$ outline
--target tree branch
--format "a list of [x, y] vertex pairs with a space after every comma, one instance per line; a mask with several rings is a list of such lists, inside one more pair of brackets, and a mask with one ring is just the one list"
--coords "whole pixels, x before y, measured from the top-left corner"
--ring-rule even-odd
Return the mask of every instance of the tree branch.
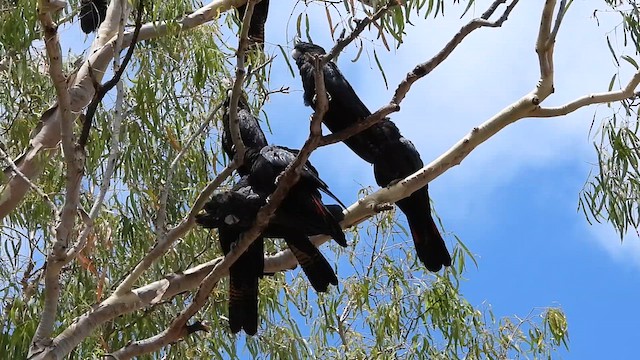
[[363, 131], [385, 119], [389, 115], [400, 110], [399, 105], [391, 103], [384, 106], [372, 114], [362, 121], [360, 121], [338, 132], [323, 136], [319, 146], [324, 146], [343, 141]]
[[461, 28], [454, 36], [444, 47], [441, 51], [428, 61], [424, 63], [417, 65], [412, 71], [407, 74], [405, 79], [399, 84], [391, 101], [392, 104], [400, 104], [410, 89], [414, 82], [428, 74], [441, 64], [470, 33], [479, 28], [484, 27], [500, 27], [507, 20], [509, 15], [517, 4], [519, 0], [512, 0], [503, 13], [500, 18], [493, 22], [487, 20], [495, 11], [499, 5], [505, 3], [507, 0], [495, 0], [489, 8], [481, 17], [472, 20]]
[[[98, 35], [92, 46], [90, 54], [78, 71], [73, 82], [69, 84], [69, 90], [70, 110], [75, 113], [79, 112], [90, 103], [93, 98], [95, 91], [89, 68], [92, 68], [98, 80], [102, 77], [107, 67], [117, 50], [129, 46], [133, 38], [133, 31], [126, 31], [121, 48], [117, 46], [117, 23], [120, 12], [120, 1], [111, 1], [108, 8], [106, 18], [98, 30]], [[33, 135], [28, 148], [14, 161], [22, 173], [32, 180], [38, 177], [53, 151], [60, 140], [60, 130], [61, 114], [56, 107], [56, 111], [46, 112], [42, 116], [40, 124]], [[213, 1], [178, 21], [178, 26], [172, 26], [171, 29], [179, 32], [194, 28], [217, 17], [219, 13], [244, 4], [247, 0], [213, 0]], [[0, 220], [17, 207], [30, 187], [22, 178], [13, 176], [3, 182], [3, 186], [0, 190]], [[169, 21], [157, 21], [145, 24], [141, 27], [138, 37], [139, 41], [165, 36], [170, 33]], [[62, 2], [58, 0], [50, 3]]]
[[82, 173], [81, 163], [83, 159], [76, 154], [73, 139], [73, 120], [71, 116], [69, 94], [66, 87], [66, 80], [62, 67], [62, 55], [57, 30], [57, 26], [52, 19], [52, 13], [61, 9], [53, 3], [46, 0], [39, 0], [38, 5], [38, 19], [44, 31], [44, 39], [49, 65], [49, 72], [55, 87], [58, 103], [55, 113], [60, 114], [61, 120], [58, 130], [61, 138], [66, 166], [66, 189], [65, 200], [55, 232], [55, 238], [47, 256], [46, 270], [45, 274], [44, 305], [40, 321], [34, 335], [29, 351], [29, 355], [39, 352], [53, 331], [54, 327], [60, 290], [59, 277], [60, 271], [66, 262], [66, 251], [68, 247], [70, 234], [74, 224], [79, 198], [79, 186]]
[[555, 117], [569, 114], [583, 107], [595, 104], [608, 103], [631, 98], [637, 95], [636, 94], [635, 90], [640, 83], [640, 71], [637, 71], [634, 75], [625, 87], [626, 88], [616, 91], [612, 91], [601, 93], [596, 93], [583, 96], [566, 104], [559, 107], [554, 107], [544, 108], [539, 106], [526, 115], [529, 117]]
[[[85, 117], [80, 137], [78, 143], [81, 148], [84, 149], [88, 140], [91, 124], [98, 106], [104, 97], [112, 88], [118, 84], [133, 54], [141, 26], [142, 26], [142, 17], [144, 6], [144, 0], [139, 0], [138, 5], [135, 26], [131, 43], [120, 66], [118, 59], [118, 57], [114, 57], [116, 60], [114, 66], [115, 75], [103, 85], [98, 87], [97, 91], [92, 101], [88, 106]], [[120, 45], [121, 49], [122, 40], [124, 29], [124, 16], [122, 16], [121, 29], [118, 36]]]
[[366, 28], [369, 25], [380, 19], [389, 9], [399, 4], [399, 2], [395, 0], [389, 0], [386, 4], [379, 9], [377, 11], [373, 16], [355, 20], [356, 26], [354, 30], [347, 36], [338, 40], [332, 49], [322, 58], [321, 65], [323, 66], [336, 57], [339, 53], [362, 33]]
[[246, 7], [239, 36], [238, 47], [236, 54], [236, 74], [229, 101], [229, 128], [232, 142], [235, 149], [234, 161], [240, 166], [244, 163], [245, 147], [241, 137], [239, 121], [237, 115], [239, 98], [242, 92], [242, 87], [246, 73], [244, 65], [245, 61], [245, 55], [248, 45], [248, 34], [255, 5], [255, 0], [249, 0]]

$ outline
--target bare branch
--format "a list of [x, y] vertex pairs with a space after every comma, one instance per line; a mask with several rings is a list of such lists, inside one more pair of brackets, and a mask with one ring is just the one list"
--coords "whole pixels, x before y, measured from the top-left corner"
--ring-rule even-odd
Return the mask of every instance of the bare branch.
[[208, 331], [205, 325], [204, 327], [201, 322], [198, 321], [190, 325], [185, 325], [178, 328], [171, 327], [156, 335], [146, 339], [135, 341], [116, 351], [110, 354], [109, 357], [121, 360], [128, 360], [140, 355], [154, 352], [166, 346], [174, 343], [182, 339], [199, 330]]
[[375, 112], [362, 121], [360, 121], [338, 132], [323, 136], [319, 146], [324, 146], [343, 141], [363, 131], [385, 119], [389, 114], [399, 111], [399, 105], [393, 104], [388, 104]]
[[631, 98], [636, 96], [635, 90], [640, 83], [640, 71], [637, 71], [624, 89], [616, 91], [612, 91], [601, 93], [597, 93], [586, 95], [559, 107], [552, 107], [548, 108], [538, 107], [531, 111], [526, 117], [555, 117], [565, 115], [575, 111], [583, 107], [595, 104], [608, 103]]
[[567, 0], [561, 0], [558, 10], [558, 14], [557, 14], [553, 29], [550, 34], [548, 41], [548, 44], [546, 44], [547, 49], [553, 42], [554, 44], [561, 24], [567, 9]]
[[442, 50], [427, 62], [417, 65], [412, 71], [407, 74], [405, 79], [399, 84], [391, 101], [392, 104], [400, 104], [405, 97], [414, 82], [430, 73], [445, 60], [466, 37], [475, 30], [482, 27], [500, 27], [507, 20], [508, 16], [517, 4], [519, 0], [514, 0], [509, 4], [500, 18], [493, 22], [487, 20], [492, 15], [499, 5], [505, 3], [507, 0], [495, 0], [489, 8], [481, 17], [472, 20], [461, 28], [445, 46]]
[[553, 78], [553, 65], [552, 56], [553, 52], [548, 50], [553, 47], [553, 42], [549, 42], [550, 38], [551, 24], [553, 16], [553, 12], [556, 2], [555, 0], [547, 0], [543, 10], [542, 17], [536, 44], [536, 51], [538, 54], [540, 70], [540, 75], [542, 80]]
[[355, 20], [356, 24], [355, 28], [349, 35], [344, 38], [339, 39], [335, 45], [322, 59], [321, 66], [327, 63], [336, 57], [341, 51], [361, 34], [365, 30], [367, 26], [374, 22], [378, 20], [391, 8], [398, 5], [398, 2], [394, 0], [389, 0], [386, 5], [382, 6], [373, 16], [358, 20]]
[[255, 0], [249, 0], [246, 7], [239, 36], [238, 48], [236, 54], [236, 76], [232, 88], [232, 92], [229, 101], [229, 128], [231, 137], [235, 150], [234, 161], [240, 166], [244, 161], [245, 147], [240, 134], [239, 121], [237, 116], [238, 106], [238, 101], [242, 91], [242, 87], [246, 72], [244, 65], [245, 61], [245, 55], [248, 45], [248, 34], [255, 4]]

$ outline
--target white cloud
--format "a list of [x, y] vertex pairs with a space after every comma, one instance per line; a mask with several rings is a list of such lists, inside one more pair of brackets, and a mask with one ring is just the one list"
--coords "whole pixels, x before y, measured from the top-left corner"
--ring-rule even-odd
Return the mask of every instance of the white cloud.
[[610, 224], [594, 224], [588, 229], [593, 236], [588, 239], [605, 250], [610, 257], [620, 264], [627, 264], [636, 268], [636, 270], [640, 269], [640, 240], [635, 232], [626, 235], [621, 242], [619, 236]]

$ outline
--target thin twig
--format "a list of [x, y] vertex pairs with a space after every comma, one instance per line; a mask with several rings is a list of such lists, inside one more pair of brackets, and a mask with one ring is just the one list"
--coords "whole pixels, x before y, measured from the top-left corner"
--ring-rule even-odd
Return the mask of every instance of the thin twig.
[[368, 25], [378, 20], [390, 9], [398, 5], [398, 2], [391, 0], [383, 6], [372, 16], [357, 20], [356, 20], [356, 26], [350, 34], [343, 38], [339, 39], [331, 50], [327, 54], [323, 56], [321, 64], [322, 66], [335, 58], [338, 54], [364, 31]]
[[160, 238], [166, 225], [166, 212], [168, 197], [168, 195], [171, 189], [174, 175], [177, 167], [182, 158], [188, 151], [191, 147], [193, 143], [204, 131], [214, 119], [219, 110], [223, 105], [223, 103], [219, 103], [199, 127], [191, 136], [172, 162], [168, 171], [166, 181], [161, 193], [160, 200], [160, 207], [157, 218], [156, 225], [156, 236]]

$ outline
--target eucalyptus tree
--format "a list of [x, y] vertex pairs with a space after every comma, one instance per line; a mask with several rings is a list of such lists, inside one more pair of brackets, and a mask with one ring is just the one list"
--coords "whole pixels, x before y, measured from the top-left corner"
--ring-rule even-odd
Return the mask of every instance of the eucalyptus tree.
[[[343, 227], [349, 229], [352, 245], [345, 250], [330, 245], [341, 286], [316, 296], [299, 271], [291, 273], [297, 262], [277, 239], [266, 244], [265, 277], [260, 284], [260, 331], [253, 337], [230, 335], [226, 314], [226, 274], [230, 265], [256, 237], [297, 177], [296, 170], [316, 148], [334, 143], [350, 133], [322, 136], [321, 123], [327, 100], [325, 92], [317, 91], [318, 105], [310, 123], [309, 135], [295, 164], [278, 180], [278, 188], [258, 214], [255, 224], [223, 259], [214, 233], [195, 228], [195, 217], [213, 192], [233, 182], [232, 171], [240, 165], [241, 157], [223, 158], [219, 138], [222, 101], [232, 87], [231, 115], [242, 90], [249, 92], [256, 113], [270, 96], [287, 90], [271, 87], [272, 63], [288, 59], [285, 43], [247, 50], [247, 34], [255, 2], [249, 0], [241, 18], [234, 9], [247, 3], [241, 0], [139, 2], [111, 0], [90, 48], [82, 53], [62, 53], [61, 42], [79, 32], [77, 14], [82, 1], [46, 0], [16, 0], [3, 3], [0, 17], [0, 91], [0, 119], [4, 135], [0, 149], [4, 168], [0, 186], [2, 310], [0, 345], [9, 357], [38, 359], [107, 357], [123, 359], [135, 356], [182, 358], [241, 357], [243, 351], [254, 357], [291, 358], [489, 358], [546, 357], [568, 342], [568, 326], [561, 308], [543, 308], [521, 317], [495, 318], [489, 309], [475, 307], [461, 295], [459, 285], [468, 264], [477, 261], [456, 237], [452, 266], [440, 273], [426, 273], [411, 252], [397, 244], [406, 240], [391, 205], [462, 162], [473, 150], [508, 125], [528, 117], [559, 117], [591, 104], [609, 103], [614, 115], [599, 122], [599, 171], [587, 184], [580, 201], [590, 219], [610, 221], [622, 234], [638, 225], [638, 144], [635, 93], [640, 77], [635, 58], [612, 51], [612, 55], [637, 69], [630, 79], [613, 78], [608, 92], [587, 95], [557, 108], [543, 105], [554, 91], [554, 51], [564, 14], [579, 3], [549, 0], [540, 5], [540, 25], [535, 43], [540, 77], [529, 92], [470, 130], [464, 138], [416, 173], [384, 189], [362, 188], [359, 201], [347, 209]], [[434, 57], [416, 65], [398, 85], [389, 103], [374, 112], [357, 131], [396, 112], [414, 83], [427, 76], [475, 32], [500, 27], [517, 8], [518, 0], [485, 3], [433, 0], [274, 3], [270, 6], [289, 6], [297, 37], [310, 36], [309, 14], [322, 13], [336, 42], [327, 55], [315, 59], [319, 64], [331, 61], [347, 46], [369, 51], [360, 36], [370, 35], [383, 47], [402, 46], [402, 39], [411, 34], [410, 24], [455, 12], [464, 14], [473, 7], [487, 6], [480, 17], [468, 21]], [[638, 47], [638, 11], [634, 1], [604, 1], [621, 15], [624, 36]], [[374, 56], [382, 76], [386, 66]], [[315, 237], [316, 246], [329, 239]], [[234, 140], [239, 155], [243, 144]]]

